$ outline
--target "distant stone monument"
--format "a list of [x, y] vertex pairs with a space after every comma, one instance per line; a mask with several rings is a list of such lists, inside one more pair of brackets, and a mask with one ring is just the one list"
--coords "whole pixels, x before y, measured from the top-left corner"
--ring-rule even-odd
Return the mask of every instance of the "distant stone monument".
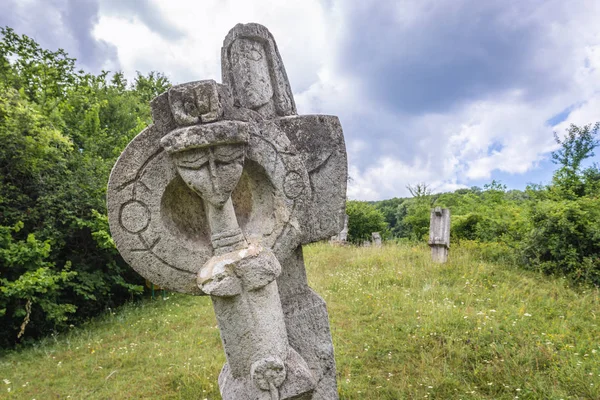
[[343, 229], [336, 235], [332, 236], [330, 240], [331, 244], [346, 244], [347, 242], [348, 230], [348, 224], [349, 216], [345, 213], [344, 224]]
[[236, 25], [225, 38], [222, 50], [222, 85], [208, 79], [174, 86], [151, 102], [154, 123], [134, 138], [121, 155], [111, 173], [107, 197], [110, 228], [117, 247], [125, 260], [145, 278], [164, 288], [190, 294], [211, 296], [227, 360], [218, 378], [222, 399], [337, 399], [335, 362], [326, 306], [322, 298], [308, 287], [301, 245], [329, 238], [340, 231], [344, 223], [347, 175], [347, 161], [342, 129], [338, 117], [322, 115], [298, 116], [283, 63], [272, 35], [264, 26], [252, 23]]
[[435, 207], [431, 212], [430, 217], [430, 226], [429, 245], [431, 248], [432, 261], [439, 263], [446, 263], [448, 256], [448, 252], [450, 245], [450, 210], [446, 208]]
[[375, 247], [381, 247], [382, 245], [382, 240], [381, 236], [379, 232], [373, 232], [372, 235], [372, 242]]

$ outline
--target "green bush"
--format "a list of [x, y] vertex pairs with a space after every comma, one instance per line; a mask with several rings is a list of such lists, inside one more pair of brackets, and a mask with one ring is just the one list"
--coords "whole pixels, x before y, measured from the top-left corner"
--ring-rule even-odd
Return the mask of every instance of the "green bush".
[[169, 82], [160, 74], [139, 75], [130, 87], [119, 72], [109, 81], [107, 73], [92, 75], [76, 69], [74, 60], [61, 50], [55, 52], [40, 48], [36, 42], [7, 28], [0, 28], [0, 165], [0, 348], [37, 337], [79, 322], [108, 308], [117, 306], [141, 293], [143, 280], [123, 260], [115, 249], [109, 234], [106, 216], [105, 194], [109, 173], [117, 157], [128, 142], [151, 121], [148, 100], [168, 88]]
[[346, 212], [348, 215], [348, 241], [357, 244], [367, 240], [371, 240], [371, 236], [373, 232], [379, 232], [384, 238], [388, 233], [388, 225], [382, 212], [373, 205], [367, 202], [350, 200], [346, 203]]
[[541, 201], [532, 205], [530, 216], [533, 228], [526, 237], [522, 247], [523, 253], [527, 260], [530, 268], [534, 268], [547, 273], [566, 276], [574, 281], [600, 285], [600, 205], [597, 198], [582, 197], [574, 200], [565, 200], [555, 201], [549, 200]]

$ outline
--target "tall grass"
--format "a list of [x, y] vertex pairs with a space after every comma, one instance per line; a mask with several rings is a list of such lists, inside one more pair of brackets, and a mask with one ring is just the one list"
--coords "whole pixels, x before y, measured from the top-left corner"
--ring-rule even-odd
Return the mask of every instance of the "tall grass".
[[[392, 245], [376, 248], [331, 247], [325, 243], [306, 247], [305, 253], [310, 284], [327, 300], [335, 348], [340, 396], [346, 399], [600, 399], [600, 296], [597, 289], [571, 289], [564, 280], [548, 278], [507, 265], [484, 262], [471, 248], [452, 248], [449, 263], [442, 265], [431, 264], [426, 246]], [[166, 300], [149, 301], [121, 308], [68, 333], [46, 339], [31, 348], [3, 354], [0, 363], [0, 397], [19, 399], [131, 399], [150, 398], [173, 399], [219, 399], [217, 377], [224, 358], [210, 299], [171, 294]]]

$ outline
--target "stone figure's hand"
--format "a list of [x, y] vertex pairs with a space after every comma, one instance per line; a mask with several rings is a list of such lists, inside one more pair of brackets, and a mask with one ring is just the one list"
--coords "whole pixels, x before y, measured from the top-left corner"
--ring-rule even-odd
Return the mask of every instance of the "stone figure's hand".
[[251, 245], [245, 249], [233, 251], [228, 253], [213, 257], [203, 266], [198, 275], [197, 282], [202, 291], [210, 295], [222, 297], [229, 297], [239, 294], [243, 290], [255, 290], [263, 287], [276, 279], [281, 272], [281, 266], [272, 251], [260, 246]]
[[223, 266], [223, 268], [216, 268], [219, 270], [213, 272], [212, 276], [202, 283], [198, 282], [200, 289], [205, 293], [213, 296], [222, 297], [231, 297], [240, 294], [242, 291], [241, 281], [231, 272], [227, 266]]
[[250, 245], [247, 249], [241, 250], [240, 253], [245, 253], [241, 261], [235, 265], [235, 273], [240, 278], [243, 283], [245, 290], [255, 290], [265, 286], [277, 278], [281, 272], [281, 265], [273, 253], [270, 249], [255, 245]]
[[279, 397], [277, 388], [281, 386], [286, 377], [286, 370], [283, 361], [278, 357], [269, 357], [255, 362], [251, 367], [251, 377], [256, 386], [262, 390], [269, 391], [273, 400], [278, 400]]

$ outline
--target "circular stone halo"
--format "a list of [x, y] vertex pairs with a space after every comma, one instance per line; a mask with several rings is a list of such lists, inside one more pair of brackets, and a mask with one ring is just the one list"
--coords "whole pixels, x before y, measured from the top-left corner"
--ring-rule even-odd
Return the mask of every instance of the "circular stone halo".
[[[141, 275], [153, 283], [167, 289], [185, 293], [200, 295], [204, 294], [196, 285], [196, 275], [204, 263], [212, 256], [213, 252], [209, 234], [202, 239], [188, 240], [179, 236], [165, 220], [163, 199], [171, 182], [179, 178], [174, 164], [159, 143], [164, 134], [155, 125], [151, 125], [132, 140], [116, 162], [110, 177], [107, 194], [108, 215], [111, 233], [117, 248], [127, 263]], [[273, 188], [272, 193], [277, 208], [274, 221], [266, 231], [259, 223], [260, 218], [256, 218], [256, 225], [246, 227], [253, 233], [244, 232], [250, 241], [272, 249], [280, 261], [290, 255], [302, 241], [300, 229], [311, 193], [308, 174], [303, 162], [284, 132], [271, 123], [250, 124], [247, 158], [260, 166], [266, 176], [267, 184]], [[199, 229], [210, 232], [207, 223]], [[198, 213], [204, 213], [203, 207], [199, 207]], [[262, 206], [254, 203], [253, 208]]]

